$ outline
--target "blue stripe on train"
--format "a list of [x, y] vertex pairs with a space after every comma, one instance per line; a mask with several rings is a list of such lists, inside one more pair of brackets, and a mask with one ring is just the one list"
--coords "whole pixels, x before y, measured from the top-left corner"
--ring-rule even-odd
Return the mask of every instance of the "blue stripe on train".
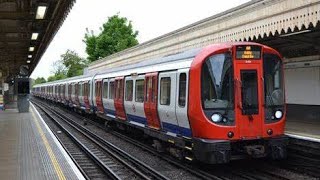
[[[181, 127], [177, 125], [172, 124], [164, 122], [162, 122], [163, 129], [170, 132], [181, 135], [187, 137], [191, 137], [192, 134], [190, 129], [188, 128]], [[129, 121], [132, 121], [137, 122], [141, 124], [147, 125], [147, 119], [143, 117], [133, 115], [129, 114], [126, 114]], [[110, 114], [115, 116], [116, 114], [114, 110], [106, 109], [104, 109], [106, 114]]]
[[127, 114], [127, 116], [129, 120], [129, 121], [133, 121], [146, 125], [147, 123], [147, 119], [143, 117], [135, 116], [136, 115]]
[[164, 122], [162, 122], [163, 129], [173, 133], [183, 135], [181, 136], [191, 137], [191, 130], [187, 128], [181, 127], [177, 125], [172, 124]]
[[105, 107], [104, 112], [105, 110], [105, 114], [110, 114], [115, 116], [116, 114], [117, 113], [113, 110], [107, 109]]

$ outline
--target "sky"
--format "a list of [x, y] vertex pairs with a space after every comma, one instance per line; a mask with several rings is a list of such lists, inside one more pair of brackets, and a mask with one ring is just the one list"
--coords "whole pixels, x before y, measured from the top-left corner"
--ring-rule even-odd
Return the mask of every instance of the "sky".
[[87, 57], [85, 50], [85, 43], [82, 41], [87, 28], [94, 31], [96, 35], [100, 32], [99, 28], [106, 22], [108, 17], [112, 16], [118, 13], [120, 16], [125, 17], [132, 22], [134, 30], [140, 31], [137, 38], [140, 44], [147, 41], [185, 26], [242, 4], [250, 0], [226, 0], [222, 1], [212, 0], [159, 0], [155, 1], [147, 0], [138, 0], [134, 1], [130, 0], [77, 0], [60, 29], [49, 46], [35, 69], [31, 75], [31, 78], [44, 77], [46, 78], [52, 74], [52, 66], [53, 62], [60, 59], [60, 55], [65, 53], [68, 49], [76, 51], [81, 57]]

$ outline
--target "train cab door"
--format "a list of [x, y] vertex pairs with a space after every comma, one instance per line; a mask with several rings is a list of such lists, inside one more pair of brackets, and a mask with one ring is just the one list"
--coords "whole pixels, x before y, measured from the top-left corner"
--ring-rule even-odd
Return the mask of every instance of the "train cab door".
[[156, 129], [160, 129], [161, 127], [160, 120], [158, 114], [157, 108], [158, 96], [158, 72], [153, 72], [155, 73], [149, 73], [145, 75], [145, 94], [144, 109], [148, 127]]
[[[263, 67], [261, 58], [259, 59], [235, 59], [235, 88], [236, 118], [237, 120], [236, 125], [238, 128], [240, 138], [245, 139], [258, 138], [263, 136], [262, 127], [264, 122], [263, 95], [263, 76], [262, 67]], [[248, 50], [245, 54], [249, 54], [252, 52]]]
[[115, 93], [114, 104], [116, 112], [116, 117], [121, 120], [126, 120], [126, 118], [124, 106], [124, 77], [117, 77], [115, 80]]
[[163, 72], [159, 74], [158, 92], [159, 96], [158, 101], [158, 112], [162, 125], [162, 129], [171, 133], [178, 134], [180, 134], [180, 127], [179, 127], [176, 115], [176, 106], [175, 108], [176, 102], [175, 103], [176, 98], [177, 78], [176, 76], [177, 72], [175, 71], [172, 71], [168, 72]]

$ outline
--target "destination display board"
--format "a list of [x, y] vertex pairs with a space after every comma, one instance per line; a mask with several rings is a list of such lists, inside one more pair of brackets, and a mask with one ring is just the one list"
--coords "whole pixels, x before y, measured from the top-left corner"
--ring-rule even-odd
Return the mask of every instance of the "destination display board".
[[247, 45], [242, 45], [240, 46], [236, 46], [236, 59], [260, 59], [261, 57], [261, 46]]

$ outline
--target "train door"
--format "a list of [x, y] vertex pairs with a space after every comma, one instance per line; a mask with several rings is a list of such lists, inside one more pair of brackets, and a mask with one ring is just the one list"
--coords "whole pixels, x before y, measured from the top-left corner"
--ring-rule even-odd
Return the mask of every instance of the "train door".
[[114, 104], [116, 112], [116, 117], [121, 120], [126, 120], [126, 118], [124, 106], [124, 87], [124, 77], [117, 77], [115, 80], [115, 95]]
[[74, 103], [76, 107], [77, 107], [81, 106], [79, 104], [79, 84], [77, 81], [75, 84], [75, 103]]
[[126, 113], [127, 116], [129, 121], [134, 121], [135, 117], [134, 118], [136, 109], [134, 103], [134, 80], [135, 78], [130, 76], [125, 78], [124, 99], [124, 105]]
[[262, 137], [262, 126], [264, 122], [263, 102], [263, 95], [262, 91], [263, 83], [262, 60], [235, 60], [235, 90], [236, 94], [235, 98], [236, 108], [236, 114], [237, 120], [236, 124], [238, 128], [240, 138], [247, 139], [253, 138]]
[[176, 98], [175, 104], [176, 110], [176, 115], [179, 127], [180, 127], [180, 131], [181, 135], [188, 137], [191, 137], [191, 131], [189, 122], [188, 117], [188, 80], [189, 70], [187, 69], [181, 69], [177, 71], [177, 79]]
[[158, 72], [154, 72], [156, 73], [150, 73], [145, 75], [145, 97], [144, 108], [145, 114], [147, 121], [147, 123], [150, 128], [159, 129], [161, 128], [157, 109], [158, 85]]
[[144, 111], [144, 94], [145, 96], [144, 90], [145, 82], [144, 75], [141, 75], [137, 76], [125, 77], [125, 91], [124, 102], [125, 110], [128, 120], [129, 120], [134, 123], [140, 123], [137, 125], [143, 125], [143, 127], [146, 123], [146, 119]]
[[108, 94], [108, 90], [109, 84], [108, 79], [103, 79], [102, 82], [102, 103], [105, 114], [107, 109]]
[[89, 98], [89, 88], [90, 90], [89, 85], [89, 81], [85, 81], [83, 85], [84, 87], [84, 91], [83, 95], [85, 107], [88, 111], [90, 109]]
[[158, 113], [162, 124], [162, 128], [167, 131], [177, 134], [180, 134], [180, 128], [179, 128], [176, 116], [176, 106], [175, 108], [176, 92], [177, 85], [176, 71], [172, 71], [170, 72], [163, 72], [159, 74], [159, 88], [158, 92], [159, 96], [158, 105]]
[[97, 108], [98, 113], [102, 113], [103, 115], [104, 111], [104, 110], [102, 102], [102, 98], [101, 93], [102, 89], [101, 85], [102, 87], [102, 79], [100, 79], [96, 81], [95, 84], [95, 97]]
[[115, 118], [116, 114], [115, 106], [114, 102], [115, 94], [115, 79], [105, 79], [104, 82], [104, 86], [108, 89], [108, 93], [107, 94], [105, 99], [104, 97], [103, 103], [105, 110], [105, 115], [108, 117]]

